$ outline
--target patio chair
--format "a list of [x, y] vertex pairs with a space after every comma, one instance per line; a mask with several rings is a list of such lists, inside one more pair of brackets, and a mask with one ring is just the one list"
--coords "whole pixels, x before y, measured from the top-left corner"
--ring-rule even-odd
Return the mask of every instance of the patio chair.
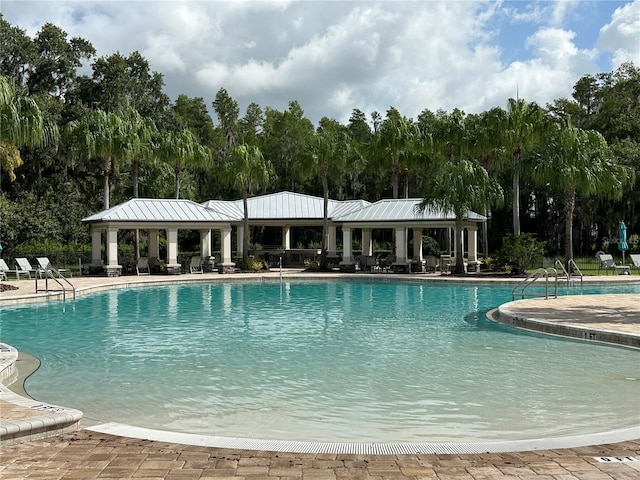
[[205, 273], [203, 272], [202, 261], [202, 257], [200, 256], [193, 256], [192, 258], [191, 256], [190, 267], [190, 273]]
[[440, 255], [440, 259], [438, 267], [441, 273], [442, 274], [448, 273], [447, 274], [451, 273], [451, 255]]
[[20, 271], [20, 275], [27, 275], [30, 280], [31, 278], [31, 274], [37, 274], [38, 270], [33, 268], [27, 258], [20, 257], [15, 259], [15, 260]]
[[51, 272], [52, 274], [56, 274], [59, 276], [64, 277], [67, 272], [71, 276], [70, 270], [62, 268], [55, 268], [47, 257], [38, 257], [37, 260], [39, 267], [38, 272], [41, 273]]
[[640, 274], [640, 254], [630, 254], [629, 257], [632, 263], [632, 267], [635, 267], [638, 273]]
[[0, 259], [0, 279], [8, 280], [8, 273], [12, 273], [17, 276], [15, 277], [19, 279], [18, 275], [19, 271], [17, 270], [10, 270], [4, 259]]
[[435, 273], [438, 265], [437, 264], [437, 259], [434, 255], [429, 255], [425, 257], [425, 272], [427, 273], [431, 272]]
[[138, 260], [136, 267], [136, 272], [138, 276], [143, 275], [150, 275], [149, 257], [140, 257]]
[[599, 262], [598, 269], [598, 275], [601, 269], [605, 270], [605, 274], [609, 270], [620, 271], [620, 274], [628, 274], [630, 270], [630, 267], [626, 265], [617, 265], [614, 260], [612, 254], [606, 254], [603, 252], [597, 252], [596, 256]]
[[203, 273], [204, 272], [213, 272], [215, 268], [215, 256], [205, 256], [202, 262]]

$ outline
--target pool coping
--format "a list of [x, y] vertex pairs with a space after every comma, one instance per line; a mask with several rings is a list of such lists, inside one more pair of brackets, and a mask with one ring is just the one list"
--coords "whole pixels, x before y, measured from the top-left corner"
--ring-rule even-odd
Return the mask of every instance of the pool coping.
[[[374, 442], [353, 443], [337, 442], [309, 442], [256, 439], [193, 434], [149, 429], [111, 422], [81, 428], [92, 431], [127, 437], [195, 445], [251, 450], [265, 450], [292, 453], [358, 453], [381, 454], [437, 453], [448, 454], [525, 451], [558, 448], [571, 448], [640, 439], [640, 425], [595, 433], [558, 437], [504, 441], [474, 442], [438, 442], [434, 443]], [[11, 373], [18, 354], [13, 359], [9, 356], [9, 367], [4, 358], [0, 356], [0, 400], [31, 409], [48, 412], [24, 418], [4, 422], [0, 415], [0, 446], [57, 435], [79, 429], [83, 413], [77, 410], [47, 404], [15, 394], [2, 384]], [[76, 294], [89, 294], [107, 290], [182, 283], [206, 283], [222, 281], [245, 281], [249, 279], [275, 281], [282, 278], [293, 279], [319, 279], [352, 278], [391, 281], [457, 281], [461, 283], [490, 284], [518, 284], [522, 279], [488, 279], [414, 275], [312, 274], [297, 271], [285, 274], [256, 274], [212, 277], [185, 275], [154, 280], [138, 280], [101, 283], [83, 287], [76, 290]], [[602, 339], [585, 337], [585, 331], [564, 325], [557, 332], [549, 331], [553, 323], [536, 320], [525, 321], [517, 315], [509, 315], [505, 308], [505, 318], [501, 317], [500, 308], [514, 302], [509, 302], [493, 310], [491, 319], [514, 327], [567, 337], [609, 343]], [[0, 304], [11, 304], [38, 301], [67, 301], [64, 292], [51, 292], [44, 294], [16, 295], [0, 298]], [[593, 284], [636, 283], [640, 280], [628, 277], [621, 279], [600, 281], [596, 278], [587, 282]], [[634, 339], [640, 341], [640, 336], [631, 335]], [[603, 334], [604, 330], [590, 329]]]

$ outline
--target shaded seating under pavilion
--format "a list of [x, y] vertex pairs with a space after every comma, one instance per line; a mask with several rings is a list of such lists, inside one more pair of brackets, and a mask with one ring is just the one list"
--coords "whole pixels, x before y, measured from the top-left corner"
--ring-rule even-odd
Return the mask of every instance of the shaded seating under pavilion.
[[[244, 212], [242, 200], [230, 201], [213, 200], [200, 204], [188, 200], [174, 199], [144, 199], [136, 198], [82, 219], [91, 226], [92, 248], [92, 266], [102, 266], [103, 237], [106, 241], [104, 270], [107, 275], [116, 276], [121, 275], [122, 267], [118, 262], [118, 231], [123, 230], [142, 230], [148, 235], [148, 257], [159, 259], [167, 273], [181, 273], [182, 266], [178, 260], [178, 230], [197, 230], [200, 234], [200, 258], [212, 257], [212, 230], [219, 230], [220, 258], [215, 260], [219, 273], [232, 273], [235, 269], [234, 256], [241, 258], [244, 232]], [[424, 229], [446, 229], [450, 234], [456, 223], [452, 213], [432, 208], [418, 214], [416, 208], [422, 199], [394, 199], [370, 203], [362, 200], [328, 201], [328, 258], [339, 258], [337, 235], [341, 229], [343, 249], [340, 264], [341, 271], [355, 271], [357, 261], [353, 253], [354, 232], [359, 231], [362, 238], [362, 256], [373, 257], [372, 230], [377, 229], [392, 229], [395, 239], [395, 260], [389, 269], [396, 271], [409, 271], [410, 261], [422, 263], [422, 235]], [[297, 249], [291, 248], [291, 233], [293, 228], [322, 228], [324, 220], [324, 198], [284, 191], [272, 194], [248, 198], [249, 227], [279, 227], [282, 232], [282, 245], [277, 254], [285, 259]], [[486, 217], [470, 212], [462, 224], [466, 231], [468, 260], [470, 265], [477, 264], [478, 227], [486, 222]], [[160, 258], [160, 231], [166, 234], [166, 258]], [[232, 233], [236, 231], [238, 251], [232, 252]], [[414, 238], [412, 255], [408, 253], [410, 237]], [[465, 250], [463, 245], [454, 245], [452, 254], [459, 248]], [[308, 249], [313, 255], [317, 255], [317, 249]]]

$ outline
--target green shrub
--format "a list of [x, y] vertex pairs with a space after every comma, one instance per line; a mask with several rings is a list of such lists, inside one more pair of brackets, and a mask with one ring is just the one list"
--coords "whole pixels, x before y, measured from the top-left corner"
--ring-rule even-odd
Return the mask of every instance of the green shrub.
[[529, 268], [540, 262], [545, 252], [546, 247], [545, 242], [538, 242], [532, 234], [527, 234], [515, 235], [511, 234], [503, 238], [503, 247], [495, 254], [494, 269], [503, 269], [509, 266], [512, 274], [522, 274]]

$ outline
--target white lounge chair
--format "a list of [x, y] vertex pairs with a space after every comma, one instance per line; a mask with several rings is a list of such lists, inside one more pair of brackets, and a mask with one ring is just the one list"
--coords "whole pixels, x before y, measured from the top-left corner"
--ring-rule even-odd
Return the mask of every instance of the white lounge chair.
[[636, 269], [639, 274], [640, 274], [640, 254], [630, 254], [629, 257], [632, 263], [632, 264]]
[[147, 257], [140, 257], [138, 260], [136, 267], [136, 271], [137, 275], [149, 275], [150, 273], [149, 258]]
[[19, 276], [22, 272], [20, 270], [16, 269], [13, 270], [9, 268], [4, 259], [0, 259], [0, 279], [8, 280], [8, 274], [11, 273], [15, 275], [18, 280]]
[[618, 271], [622, 274], [626, 273], [628, 274], [630, 270], [630, 267], [626, 265], [617, 265], [614, 260], [612, 254], [606, 254], [603, 252], [598, 252], [596, 255], [599, 261], [598, 272], [599, 275], [601, 269], [605, 270], [605, 274], [609, 270]]
[[30, 280], [32, 274], [37, 274], [38, 270], [33, 268], [27, 258], [21, 257], [15, 259], [17, 265], [20, 271], [20, 275], [27, 275]]
[[202, 258], [199, 256], [192, 256], [190, 262], [190, 273], [204, 273], [203, 271], [202, 262]]
[[63, 269], [55, 268], [47, 257], [37, 257], [37, 261], [39, 265], [39, 273], [43, 273], [50, 272], [53, 276], [53, 274], [57, 274], [59, 276], [66, 276], [63, 274], [68, 274], [71, 276], [69, 269]]

